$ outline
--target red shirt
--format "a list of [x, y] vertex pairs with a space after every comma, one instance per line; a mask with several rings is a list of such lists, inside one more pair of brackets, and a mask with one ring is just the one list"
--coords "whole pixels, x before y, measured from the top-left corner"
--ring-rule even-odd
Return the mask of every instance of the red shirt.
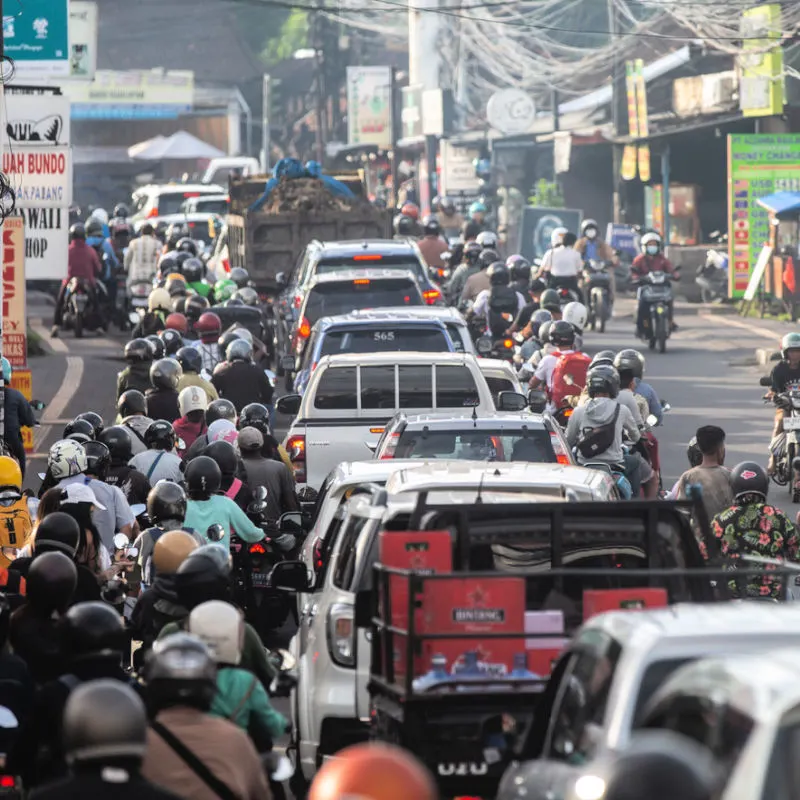
[[660, 271], [664, 271], [671, 275], [676, 275], [676, 269], [663, 254], [659, 253], [654, 256], [645, 254], [638, 255], [632, 262], [631, 270], [639, 276], [643, 276], [651, 272]]
[[82, 278], [93, 284], [100, 275], [102, 268], [100, 261], [94, 249], [86, 244], [84, 240], [76, 239], [69, 245], [68, 258], [68, 278]]

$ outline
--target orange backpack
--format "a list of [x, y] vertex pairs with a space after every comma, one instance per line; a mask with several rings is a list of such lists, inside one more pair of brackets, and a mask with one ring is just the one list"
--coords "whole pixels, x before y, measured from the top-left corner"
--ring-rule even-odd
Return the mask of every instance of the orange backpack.
[[566, 404], [566, 397], [580, 395], [586, 385], [587, 373], [591, 360], [589, 356], [580, 352], [575, 352], [561, 355], [558, 359], [553, 372], [551, 394], [551, 400], [557, 411]]

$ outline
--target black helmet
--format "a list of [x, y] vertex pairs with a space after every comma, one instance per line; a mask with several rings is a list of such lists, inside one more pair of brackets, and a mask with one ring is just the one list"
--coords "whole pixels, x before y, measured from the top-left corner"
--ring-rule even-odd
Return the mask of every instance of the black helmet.
[[176, 254], [174, 251], [170, 251], [162, 256], [158, 263], [158, 268], [161, 275], [164, 276], [171, 274], [171, 273], [180, 271], [180, 266], [176, 258]]
[[130, 216], [130, 212], [129, 208], [126, 204], [122, 203], [118, 203], [114, 207], [112, 216], [116, 218], [127, 218]]
[[614, 367], [606, 365], [601, 365], [590, 369], [587, 373], [587, 380], [586, 385], [589, 396], [593, 398], [599, 395], [608, 395], [613, 398], [618, 396], [620, 388], [619, 374]]
[[502, 261], [496, 261], [488, 268], [487, 273], [491, 286], [509, 286], [510, 278], [509, 270]]
[[703, 455], [698, 445], [696, 436], [693, 436], [690, 440], [687, 447], [687, 457], [691, 467], [693, 468], [698, 466], [702, 463]]
[[133, 389], [123, 392], [120, 396], [117, 403], [117, 410], [120, 417], [123, 420], [129, 416], [138, 414], [145, 415], [147, 411], [147, 402], [142, 392]]
[[150, 379], [151, 383], [156, 389], [173, 390], [177, 389], [182, 374], [182, 370], [178, 361], [172, 358], [162, 358], [154, 362], [150, 369]]
[[232, 402], [226, 399], [221, 398], [210, 403], [205, 413], [205, 422], [208, 427], [215, 421], [221, 419], [227, 419], [235, 423], [237, 418], [237, 414], [236, 409]]
[[186, 296], [185, 294], [180, 294], [174, 295], [170, 293], [173, 298], [172, 307], [173, 312], [183, 314], [185, 310]]
[[103, 225], [98, 218], [93, 217], [88, 220], [85, 229], [85, 235], [89, 237], [98, 236], [103, 236]]
[[159, 480], [150, 491], [147, 497], [147, 511], [153, 525], [159, 527], [162, 523], [175, 521], [183, 523], [186, 515], [187, 505], [187, 498], [183, 489], [179, 484], [165, 480]]
[[198, 456], [188, 463], [185, 470], [185, 477], [188, 495], [192, 500], [206, 500], [219, 490], [221, 483], [221, 472], [219, 467], [213, 459], [207, 456]]
[[590, 368], [601, 365], [615, 366], [615, 353], [611, 350], [603, 350], [594, 355], [590, 363]]
[[121, 615], [105, 602], [96, 601], [79, 603], [71, 607], [61, 621], [61, 633], [66, 654], [71, 661], [88, 658], [111, 657], [121, 660], [125, 642], [125, 630]]
[[174, 356], [184, 345], [183, 338], [177, 330], [169, 328], [161, 332], [160, 336], [164, 345], [166, 356]]
[[228, 330], [221, 335], [218, 341], [218, 346], [221, 353], [227, 353], [227, 347], [234, 341], [240, 339], [239, 333], [234, 330]]
[[214, 599], [227, 600], [230, 594], [231, 559], [228, 550], [218, 544], [208, 544], [200, 547], [190, 553], [177, 569], [175, 581], [178, 598], [181, 605], [190, 610], [202, 603]]
[[86, 420], [76, 418], [68, 423], [65, 427], [61, 439], [71, 439], [79, 442], [83, 444], [90, 441], [94, 438], [94, 429], [90, 422]]
[[560, 311], [560, 299], [558, 293], [555, 289], [547, 289], [541, 294], [540, 303], [541, 307], [551, 311]]
[[532, 333], [534, 337], [538, 337], [540, 333], [542, 326], [546, 323], [552, 322], [552, 316], [551, 312], [545, 309], [537, 309], [531, 316], [530, 322], [531, 322]]
[[153, 358], [152, 350], [147, 341], [143, 338], [131, 339], [125, 346], [124, 351], [124, 356], [125, 360], [131, 363], [149, 361]]
[[188, 260], [194, 256], [190, 251], [186, 250], [180, 250], [176, 249], [175, 254], [175, 259], [177, 267], [177, 272], [182, 273], [184, 263]]
[[551, 325], [549, 332], [549, 339], [552, 344], [558, 347], [570, 347], [574, 344], [575, 338], [575, 330], [571, 324], [563, 320], [556, 320]]
[[266, 406], [260, 403], [254, 402], [243, 407], [239, 416], [237, 426], [239, 430], [248, 427], [253, 427], [259, 430], [262, 434], [267, 434], [271, 433], [270, 417], [269, 411]]
[[401, 236], [412, 236], [414, 231], [414, 221], [409, 217], [401, 214], [396, 217], [394, 221], [394, 230], [396, 235]]
[[423, 228], [425, 235], [430, 235], [439, 236], [441, 233], [441, 226], [438, 220], [434, 215], [426, 216], [423, 222]]
[[142, 761], [146, 752], [148, 723], [144, 703], [134, 689], [119, 680], [101, 679], [82, 683], [70, 692], [64, 710], [62, 726], [63, 748], [68, 764], [77, 764], [97, 762]]
[[186, 278], [187, 282], [191, 283], [201, 281], [204, 276], [205, 268], [203, 263], [198, 257], [192, 257], [183, 262], [182, 269], [183, 274]]
[[539, 293], [543, 293], [547, 288], [547, 284], [543, 279], [539, 278], [535, 278], [530, 281], [528, 291], [532, 294]]
[[482, 250], [478, 257], [478, 264], [481, 269], [486, 269], [496, 262], [500, 261], [500, 257], [496, 250], [489, 248]]
[[184, 346], [179, 349], [175, 356], [184, 373], [200, 373], [203, 367], [202, 356], [198, 349], [193, 347]]
[[236, 451], [232, 444], [224, 440], [219, 440], [210, 444], [204, 451], [204, 455], [214, 460], [218, 466], [223, 477], [233, 477], [237, 469], [238, 461]]
[[122, 426], [112, 426], [103, 430], [100, 435], [99, 439], [108, 449], [112, 465], [127, 464], [130, 460], [132, 456], [132, 443], [130, 435], [126, 429]]
[[481, 231], [476, 238], [476, 242], [485, 250], [487, 249], [496, 250], [499, 244], [499, 240], [497, 234], [492, 231]]
[[229, 344], [226, 350], [226, 360], [229, 362], [237, 361], [251, 362], [253, 351], [252, 345], [246, 340], [238, 338]]
[[69, 232], [69, 236], [71, 241], [76, 239], [85, 240], [86, 238], [86, 231], [84, 225], [81, 223], [75, 223], [70, 227]]
[[469, 241], [464, 244], [463, 253], [463, 257], [465, 262], [470, 265], [477, 265], [479, 257], [482, 251], [481, 247], [474, 241]]
[[151, 357], [154, 361], [165, 358], [165, 347], [163, 342], [159, 336], [155, 334], [145, 337], [145, 341], [150, 345]]
[[37, 557], [47, 552], [59, 552], [67, 556], [71, 559], [74, 558], [80, 544], [80, 528], [78, 522], [70, 515], [61, 511], [56, 511], [46, 516], [38, 525], [33, 547], [34, 553]]
[[223, 304], [227, 307], [240, 306], [245, 306], [243, 301], [239, 296], [234, 295]]
[[184, 236], [177, 241], [175, 249], [180, 252], [184, 252], [196, 257], [198, 253], [197, 245], [195, 241], [187, 236]]
[[104, 422], [102, 417], [96, 412], [92, 411], [88, 411], [77, 415], [76, 419], [84, 419], [90, 422], [94, 429], [94, 437], [96, 440], [104, 429]]
[[238, 288], [242, 288], [248, 285], [250, 280], [249, 274], [246, 269], [239, 267], [233, 267], [228, 275], [228, 279], [232, 280], [237, 286]]
[[177, 439], [174, 429], [171, 423], [165, 420], [155, 420], [146, 429], [144, 435], [145, 444], [151, 449], [170, 451], [174, 449]]
[[530, 262], [522, 256], [513, 256], [507, 260], [507, 263], [512, 281], [526, 282], [530, 280], [531, 270]]
[[762, 499], [766, 499], [768, 491], [769, 479], [765, 469], [755, 462], [748, 461], [737, 464], [731, 471], [731, 488], [735, 498], [746, 495], [760, 495]]
[[28, 569], [26, 598], [31, 607], [40, 612], [50, 614], [57, 611], [63, 613], [70, 604], [77, 586], [77, 569], [71, 558], [61, 552], [48, 552], [35, 556]]
[[216, 677], [217, 669], [215, 660], [209, 648], [198, 638], [187, 633], [179, 632], [156, 641], [146, 660], [144, 672], [147, 685], [148, 700], [154, 711], [173, 706], [188, 706], [207, 711], [217, 690]]
[[184, 313], [188, 320], [195, 323], [203, 313], [209, 309], [209, 301], [204, 297], [200, 295], [191, 295], [186, 300]]
[[645, 363], [644, 355], [633, 349], [623, 349], [614, 357], [614, 365], [618, 371], [631, 372], [635, 378], [641, 379], [643, 375]]
[[111, 457], [109, 449], [106, 445], [99, 441], [89, 441], [84, 444], [84, 448], [87, 460], [87, 467], [86, 474], [93, 476], [102, 481], [106, 480], [111, 463]]
[[247, 286], [236, 291], [232, 299], [237, 298], [241, 300], [245, 306], [258, 307], [259, 303], [259, 297], [257, 292], [253, 287]]

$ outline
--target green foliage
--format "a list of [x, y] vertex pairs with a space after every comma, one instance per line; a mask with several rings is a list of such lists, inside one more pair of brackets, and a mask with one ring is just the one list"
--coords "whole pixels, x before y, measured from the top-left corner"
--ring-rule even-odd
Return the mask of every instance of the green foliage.
[[556, 182], [550, 182], [544, 179], [540, 179], [533, 188], [532, 194], [528, 199], [528, 204], [534, 206], [554, 208], [563, 208], [565, 203], [560, 185]]
[[308, 13], [299, 9], [293, 9], [281, 26], [278, 35], [268, 39], [266, 46], [261, 53], [261, 59], [268, 65], [276, 63], [287, 58], [291, 58], [294, 52], [307, 46], [308, 42], [309, 24]]

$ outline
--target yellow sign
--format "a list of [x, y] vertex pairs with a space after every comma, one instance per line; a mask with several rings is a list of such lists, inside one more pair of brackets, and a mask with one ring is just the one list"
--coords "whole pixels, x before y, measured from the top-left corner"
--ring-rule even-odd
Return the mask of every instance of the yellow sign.
[[[646, 138], [649, 132], [646, 87], [643, 71], [644, 66], [641, 58], [634, 61], [626, 61], [626, 82], [629, 132], [630, 137], [634, 139]], [[650, 149], [648, 143], [640, 146], [631, 145], [625, 146], [621, 166], [621, 176], [623, 180], [632, 180], [636, 178], [638, 169], [639, 178], [645, 183], [651, 179], [650, 160]]]
[[7, 217], [2, 224], [2, 352], [14, 368], [26, 366], [27, 360], [26, 305], [24, 220], [20, 217]]
[[626, 64], [626, 89], [629, 135], [634, 138], [639, 138], [638, 109], [636, 94], [636, 81], [634, 67], [634, 62], [628, 61]]
[[[32, 374], [30, 369], [14, 369], [11, 380], [11, 387], [17, 390], [30, 402], [32, 398]], [[33, 428], [22, 427], [21, 431], [24, 448], [26, 452], [33, 452], [34, 448]]]
[[637, 171], [637, 148], [633, 145], [625, 145], [621, 163], [621, 176], [623, 180], [632, 180], [636, 177]]
[[[743, 41], [739, 64], [741, 72], [740, 83], [740, 107], [744, 116], [749, 117], [777, 115], [783, 113], [784, 98], [783, 53], [779, 41], [781, 37], [781, 6], [777, 2], [748, 9], [742, 12], [741, 29]], [[773, 41], [777, 44], [771, 49], [767, 49]]]
[[639, 147], [637, 155], [639, 177], [642, 182], [649, 182], [651, 178], [650, 147], [648, 143]]

